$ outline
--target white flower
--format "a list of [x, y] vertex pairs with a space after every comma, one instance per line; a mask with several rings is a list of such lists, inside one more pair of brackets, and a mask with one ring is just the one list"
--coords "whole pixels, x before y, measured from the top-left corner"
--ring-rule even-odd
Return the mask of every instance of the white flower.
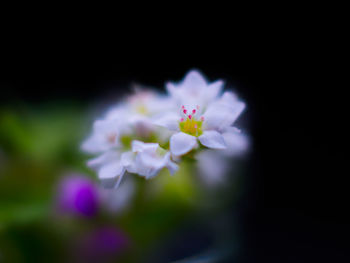
[[178, 166], [170, 159], [170, 153], [161, 148], [158, 143], [145, 143], [140, 141], [134, 140], [132, 143], [132, 152], [124, 154], [122, 162], [126, 164], [126, 168], [128, 172], [138, 174], [145, 177], [147, 179], [151, 178], [155, 176], [164, 168], [168, 168], [171, 174], [177, 172]]
[[169, 93], [175, 100], [179, 105], [183, 105], [187, 108], [194, 108], [199, 106], [200, 110], [205, 109], [208, 103], [216, 99], [219, 95], [222, 89], [224, 83], [222, 80], [218, 80], [212, 83], [208, 83], [204, 77], [197, 70], [193, 70], [188, 72], [183, 81], [177, 84], [170, 82], [165, 85]]
[[183, 155], [187, 153], [198, 146], [198, 141], [203, 145], [209, 148], [216, 149], [226, 149], [226, 142], [223, 133], [232, 133], [232, 125], [242, 112], [245, 107], [244, 103], [238, 100], [236, 96], [231, 92], [225, 92], [221, 98], [209, 104], [203, 114], [200, 113], [200, 107], [189, 109], [182, 105], [178, 112], [172, 112], [163, 114], [154, 119], [154, 124], [165, 127], [176, 132], [170, 139], [170, 150], [173, 155], [178, 156]]
[[170, 98], [159, 95], [158, 93], [146, 90], [136, 89], [135, 94], [132, 95], [126, 98], [126, 102], [123, 103], [112, 109], [107, 112], [106, 117], [107, 120], [122, 120], [123, 124], [131, 129], [134, 134], [135, 135], [140, 138], [146, 138], [152, 135], [152, 133], [157, 132], [154, 126], [151, 122], [151, 118], [156, 114], [168, 110], [174, 106], [173, 102]]
[[123, 126], [122, 122], [118, 120], [98, 120], [94, 122], [92, 135], [88, 139], [83, 142], [82, 146], [82, 150], [89, 153], [98, 153], [110, 150], [110, 149], [117, 148], [121, 147], [120, 138], [122, 134], [127, 132], [125, 126]]
[[[155, 92], [142, 90], [137, 90], [135, 94], [129, 97], [108, 111], [104, 118], [96, 121], [91, 135], [82, 145], [82, 149], [87, 152], [100, 155], [87, 162], [88, 166], [96, 170], [103, 185], [118, 187], [125, 173], [135, 173], [148, 179], [155, 176], [166, 167], [172, 175], [179, 167], [173, 160], [180, 161], [181, 156], [196, 148], [200, 144], [211, 149], [226, 149], [219, 155], [228, 156], [247, 146], [244, 142], [244, 136], [238, 133], [237, 129], [232, 126], [243, 110], [245, 106], [232, 92], [227, 92], [220, 96], [224, 81], [219, 80], [209, 84], [204, 77], [197, 71], [193, 70], [189, 72], [179, 84], [167, 83], [167, 90], [171, 96], [165, 97]], [[169, 152], [159, 146], [166, 148], [169, 147]]]

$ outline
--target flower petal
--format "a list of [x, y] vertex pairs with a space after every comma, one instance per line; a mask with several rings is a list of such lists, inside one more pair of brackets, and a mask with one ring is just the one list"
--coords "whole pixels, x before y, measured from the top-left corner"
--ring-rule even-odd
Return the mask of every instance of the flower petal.
[[130, 151], [123, 153], [121, 156], [121, 162], [124, 168], [130, 173], [136, 173], [137, 169], [137, 168], [135, 164], [135, 153], [134, 153]]
[[98, 168], [102, 166], [104, 164], [118, 159], [120, 155], [121, 154], [115, 151], [108, 151], [97, 157], [88, 161], [87, 164], [90, 168]]
[[231, 130], [222, 134], [227, 145], [227, 151], [225, 151], [226, 154], [230, 156], [242, 154], [246, 152], [249, 148], [249, 137], [245, 134], [233, 129], [229, 129]]
[[173, 175], [179, 168], [179, 167], [175, 162], [171, 161], [170, 156], [171, 154], [168, 152], [165, 157], [167, 161], [166, 167], [168, 168], [171, 175]]
[[109, 212], [115, 213], [119, 213], [130, 207], [135, 191], [135, 187], [136, 187], [132, 177], [128, 176], [123, 182], [123, 184], [117, 189], [100, 189], [100, 191], [102, 202]]
[[196, 137], [181, 132], [173, 135], [170, 139], [170, 150], [173, 155], [178, 156], [185, 154], [197, 146], [197, 142]]
[[166, 83], [166, 88], [169, 94], [170, 94], [175, 97], [177, 97], [179, 94], [178, 95], [179, 91], [175, 84], [171, 82], [167, 82], [169, 83]]
[[210, 187], [214, 187], [226, 182], [226, 178], [231, 167], [231, 159], [223, 157], [222, 153], [226, 151], [206, 150], [199, 153], [196, 158], [198, 162], [197, 163], [198, 170], [200, 178], [206, 185]]
[[159, 144], [157, 143], [145, 143], [141, 141], [137, 140], [133, 140], [132, 143], [132, 151], [135, 152], [142, 152], [146, 150], [152, 150], [156, 151], [156, 150], [159, 146]]
[[198, 137], [198, 138], [202, 145], [203, 145], [209, 148], [218, 149], [222, 149], [226, 148], [225, 140], [224, 139], [222, 135], [218, 132], [213, 130], [208, 130], [210, 131], [204, 131], [202, 135]]
[[124, 172], [118, 176], [118, 179], [114, 187], [115, 189], [118, 188], [124, 175]]
[[137, 169], [138, 167], [137, 173], [142, 176], [143, 176], [147, 179], [149, 179], [157, 175], [161, 169], [162, 169], [167, 166], [166, 165], [168, 160], [163, 156], [160, 155], [156, 153], [157, 150], [152, 149], [148, 149], [144, 151], [137, 154], [136, 159]]
[[122, 163], [118, 161], [114, 161], [116, 162], [109, 163], [101, 167], [98, 172], [98, 175], [100, 179], [109, 179], [123, 174], [125, 171], [124, 167], [120, 164]]
[[85, 140], [81, 146], [81, 150], [87, 153], [96, 153], [100, 152], [104, 150], [105, 149], [100, 146], [100, 143], [96, 137], [96, 135], [91, 135], [90, 137]]
[[174, 131], [178, 131], [179, 129], [179, 124], [180, 118], [181, 118], [179, 114], [171, 112], [163, 114], [161, 114], [153, 118], [153, 119], [152, 123], [159, 126], [164, 127], [170, 130]]
[[151, 178], [157, 175], [159, 171], [166, 167], [170, 170], [171, 174], [177, 170], [177, 165], [173, 163], [170, 159], [170, 153], [161, 148], [158, 143], [145, 143], [140, 141], [134, 140], [132, 143], [132, 156], [125, 154], [122, 155], [122, 163], [126, 168], [128, 172], [135, 173], [145, 177], [147, 179]]
[[222, 131], [227, 127], [232, 125], [242, 112], [245, 107], [245, 103], [235, 100], [230, 103], [224, 99], [219, 101], [211, 104], [206, 111], [203, 116], [204, 116], [206, 129], [214, 129]]
[[184, 85], [189, 88], [201, 88], [206, 86], [207, 85], [207, 81], [206, 80], [199, 71], [195, 70], [190, 70], [192, 71], [188, 72], [183, 81], [183, 85]]
[[232, 92], [225, 92], [221, 98], [221, 103], [226, 106], [230, 109], [231, 117], [231, 121], [230, 125], [234, 124], [233, 123], [239, 116], [243, 111], [245, 108], [246, 104], [243, 102], [239, 101], [236, 95]]
[[93, 125], [93, 132], [88, 139], [84, 141], [81, 147], [83, 151], [90, 153], [97, 153], [109, 150], [109, 149], [117, 147], [120, 145], [119, 139], [120, 133], [120, 124], [113, 120], [96, 120]]
[[222, 80], [218, 80], [208, 85], [208, 86], [205, 92], [207, 93], [207, 100], [209, 101], [216, 98], [220, 93], [223, 87], [224, 83]]

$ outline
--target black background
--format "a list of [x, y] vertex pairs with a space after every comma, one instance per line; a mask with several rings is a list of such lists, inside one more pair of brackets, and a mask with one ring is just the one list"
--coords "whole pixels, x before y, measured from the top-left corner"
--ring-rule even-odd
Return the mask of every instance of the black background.
[[[244, 198], [238, 203], [244, 241], [239, 258], [241, 262], [345, 262], [349, 261], [348, 238], [350, 234], [348, 210], [348, 190], [345, 153], [345, 131], [342, 126], [348, 121], [348, 117], [342, 118], [346, 103], [342, 91], [347, 85], [339, 80], [343, 73], [335, 59], [334, 49], [321, 44], [316, 40], [300, 36], [300, 38], [253, 39], [239, 46], [219, 43], [204, 46], [202, 41], [188, 43], [186, 39], [179, 45], [169, 45], [169, 40], [162, 40], [154, 46], [142, 43], [143, 39], [129, 46], [118, 46], [113, 42], [114, 52], [108, 53], [104, 47], [94, 49], [86, 48], [84, 44], [72, 45], [66, 43], [64, 51], [61, 46], [46, 50], [28, 48], [24, 51], [8, 53], [9, 59], [2, 61], [1, 76], [1, 104], [12, 105], [24, 102], [31, 105], [52, 101], [77, 100], [83, 103], [98, 101], [133, 81], [147, 85], [162, 87], [166, 80], [180, 80], [189, 69], [198, 68], [211, 80], [222, 78], [232, 85], [248, 105], [247, 115], [250, 119], [250, 130], [253, 140], [253, 152], [251, 156]], [[92, 54], [93, 50], [99, 55]]]

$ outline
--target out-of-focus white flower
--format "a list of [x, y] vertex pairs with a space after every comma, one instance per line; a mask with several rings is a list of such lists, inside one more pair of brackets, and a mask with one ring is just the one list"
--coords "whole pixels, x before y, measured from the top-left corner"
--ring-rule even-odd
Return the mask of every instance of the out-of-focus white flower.
[[129, 117], [133, 115], [144, 116], [151, 116], [169, 108], [170, 99], [155, 92], [148, 90], [136, 89], [134, 94], [129, 96], [122, 102], [108, 111], [105, 117], [107, 119], [118, 119], [122, 116], [126, 116]]
[[227, 145], [226, 149], [222, 151], [220, 151], [220, 153], [228, 157], [233, 157], [244, 154], [249, 150], [250, 142], [248, 135], [244, 133], [243, 133], [238, 129], [234, 127], [230, 127], [228, 130], [227, 128], [223, 134], [222, 134], [224, 138]]
[[135, 93], [131, 96], [127, 97], [125, 102], [112, 109], [107, 112], [106, 117], [107, 120], [116, 120], [120, 121], [121, 119], [125, 126], [129, 127], [134, 134], [135, 135], [141, 138], [146, 138], [155, 132], [156, 127], [151, 123], [151, 119], [154, 115], [168, 110], [174, 107], [173, 99], [172, 101], [171, 98], [159, 95], [158, 93], [146, 90], [137, 89]]
[[157, 93], [150, 90], [143, 90], [140, 88], [136, 88], [136, 92], [134, 95], [127, 97], [127, 102], [130, 108], [130, 110], [136, 114], [144, 116], [152, 116], [160, 112], [170, 109], [173, 105], [173, 101], [169, 97], [163, 96]]
[[[166, 166], [173, 172], [176, 165], [170, 161], [170, 153], [162, 155], [158, 154], [153, 156], [152, 150], [159, 148], [159, 144], [151, 144], [145, 143], [141, 149], [136, 149], [131, 142], [135, 139], [140, 139], [146, 141], [151, 141], [156, 139], [160, 142], [164, 142], [169, 139], [169, 135], [165, 131], [159, 132], [158, 128], [151, 123], [151, 117], [155, 114], [174, 106], [169, 97], [165, 98], [154, 92], [150, 91], [142, 91], [138, 90], [134, 95], [127, 98], [126, 102], [121, 103], [107, 112], [104, 119], [95, 121], [92, 134], [82, 145], [82, 149], [86, 152], [91, 153], [98, 153], [101, 155], [87, 162], [88, 166], [96, 170], [100, 179], [102, 180], [102, 184], [108, 187], [119, 185], [126, 170], [131, 173], [136, 173], [147, 178], [154, 176], [162, 168]], [[132, 167], [137, 167], [137, 169], [132, 169]], [[137, 161], [137, 165], [133, 164]], [[157, 145], [157, 147], [152, 146]]]
[[247, 135], [241, 132], [237, 128], [232, 128], [230, 132], [226, 132], [222, 134], [224, 138], [227, 145], [226, 149], [220, 151], [211, 149], [202, 151], [196, 156], [197, 162], [197, 167], [199, 175], [203, 182], [208, 186], [216, 186], [220, 185], [225, 182], [226, 182], [227, 176], [230, 170], [235, 168], [232, 161], [234, 157], [246, 154], [249, 148], [249, 139]]
[[225, 149], [227, 144], [223, 135], [225, 133], [231, 133], [233, 128], [232, 125], [245, 108], [245, 104], [237, 99], [237, 97], [231, 92], [225, 92], [221, 98], [209, 104], [205, 111], [201, 114], [200, 107], [198, 104], [195, 108], [189, 109], [182, 105], [178, 112], [172, 112], [163, 114], [154, 119], [154, 123], [177, 132], [170, 137], [170, 150], [173, 155], [178, 156], [185, 154], [198, 146], [197, 140], [203, 145], [209, 148], [216, 149]]
[[173, 174], [177, 171], [178, 167], [171, 159], [170, 153], [161, 148], [158, 143], [145, 143], [136, 140], [132, 142], [132, 152], [127, 153], [123, 155], [123, 162], [126, 163], [126, 167], [127, 171], [131, 173], [135, 173], [145, 177], [147, 179], [151, 178], [155, 176], [164, 168], [168, 168], [171, 174]]
[[120, 213], [129, 207], [132, 201], [132, 198], [135, 191], [135, 184], [133, 178], [129, 175], [118, 188], [117, 190], [114, 186], [114, 188], [101, 188], [100, 191], [102, 202], [108, 211], [112, 212], [113, 213]]
[[197, 160], [197, 164], [198, 174], [200, 178], [206, 185], [211, 186], [215, 186], [220, 184], [226, 181], [226, 177], [231, 165], [230, 161], [226, 158], [221, 155], [219, 151], [213, 150], [207, 150], [199, 153], [196, 158]]
[[[122, 103], [109, 110], [104, 118], [94, 122], [92, 135], [82, 144], [82, 148], [85, 152], [92, 153], [100, 153], [114, 149], [131, 148], [131, 145], [122, 145], [131, 142], [134, 137], [141, 139], [148, 140], [152, 134], [156, 132], [156, 127], [151, 122], [151, 118], [153, 115], [169, 108], [172, 104], [168, 99], [150, 91], [138, 91], [135, 95], [128, 97], [127, 102]], [[124, 141], [124, 143], [122, 139], [128, 139]]]
[[82, 145], [82, 149], [86, 152], [91, 153], [98, 153], [102, 152], [107, 151], [114, 148], [118, 148], [121, 146], [120, 141], [121, 134], [125, 132], [125, 128], [120, 121], [113, 120], [98, 120], [94, 122], [92, 135], [85, 141], [84, 141]]
[[89, 153], [99, 153], [99, 156], [87, 162], [88, 166], [96, 170], [99, 178], [104, 185], [112, 185], [116, 184], [118, 186], [125, 172], [124, 164], [121, 161], [121, 156], [125, 147], [121, 140], [121, 136], [129, 132], [128, 128], [122, 121], [122, 119], [115, 119], [113, 120], [99, 120], [95, 121], [92, 135], [82, 144], [82, 149]]
[[169, 93], [175, 100], [179, 105], [183, 105], [187, 108], [191, 109], [199, 106], [201, 110], [206, 108], [207, 104], [216, 99], [219, 95], [222, 89], [224, 83], [222, 80], [218, 80], [212, 83], [208, 83], [198, 70], [193, 70], [188, 72], [184, 79], [180, 83], [176, 84], [169, 82], [165, 85]]

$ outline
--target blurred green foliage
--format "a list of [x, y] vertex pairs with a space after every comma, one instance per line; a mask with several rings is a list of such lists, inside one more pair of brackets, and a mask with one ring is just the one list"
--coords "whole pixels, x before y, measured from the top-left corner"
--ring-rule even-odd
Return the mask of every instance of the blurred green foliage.
[[66, 107], [63, 109], [49, 108], [47, 106], [37, 112], [25, 109], [15, 110], [4, 109], [0, 111], [0, 221], [0, 228], [4, 228], [5, 224], [12, 224], [18, 222], [23, 222], [39, 217], [45, 213], [50, 202], [54, 183], [59, 175], [66, 169], [76, 168], [77, 169], [84, 169], [83, 161], [84, 156], [79, 151], [79, 141], [81, 140], [82, 130], [81, 130], [83, 118], [80, 117], [80, 111], [72, 107]]
[[16, 108], [10, 107], [0, 109], [0, 262], [36, 262], [46, 254], [48, 260], [54, 255], [57, 260], [61, 252], [57, 243], [53, 237], [55, 232], [45, 229], [52, 223], [53, 201], [56, 183], [62, 175], [68, 171], [80, 171], [92, 175], [91, 171], [86, 169], [84, 163], [86, 157], [79, 152], [79, 144], [84, 134], [83, 125], [85, 121], [80, 108], [73, 104], [63, 105], [43, 105], [33, 108], [20, 105]]

